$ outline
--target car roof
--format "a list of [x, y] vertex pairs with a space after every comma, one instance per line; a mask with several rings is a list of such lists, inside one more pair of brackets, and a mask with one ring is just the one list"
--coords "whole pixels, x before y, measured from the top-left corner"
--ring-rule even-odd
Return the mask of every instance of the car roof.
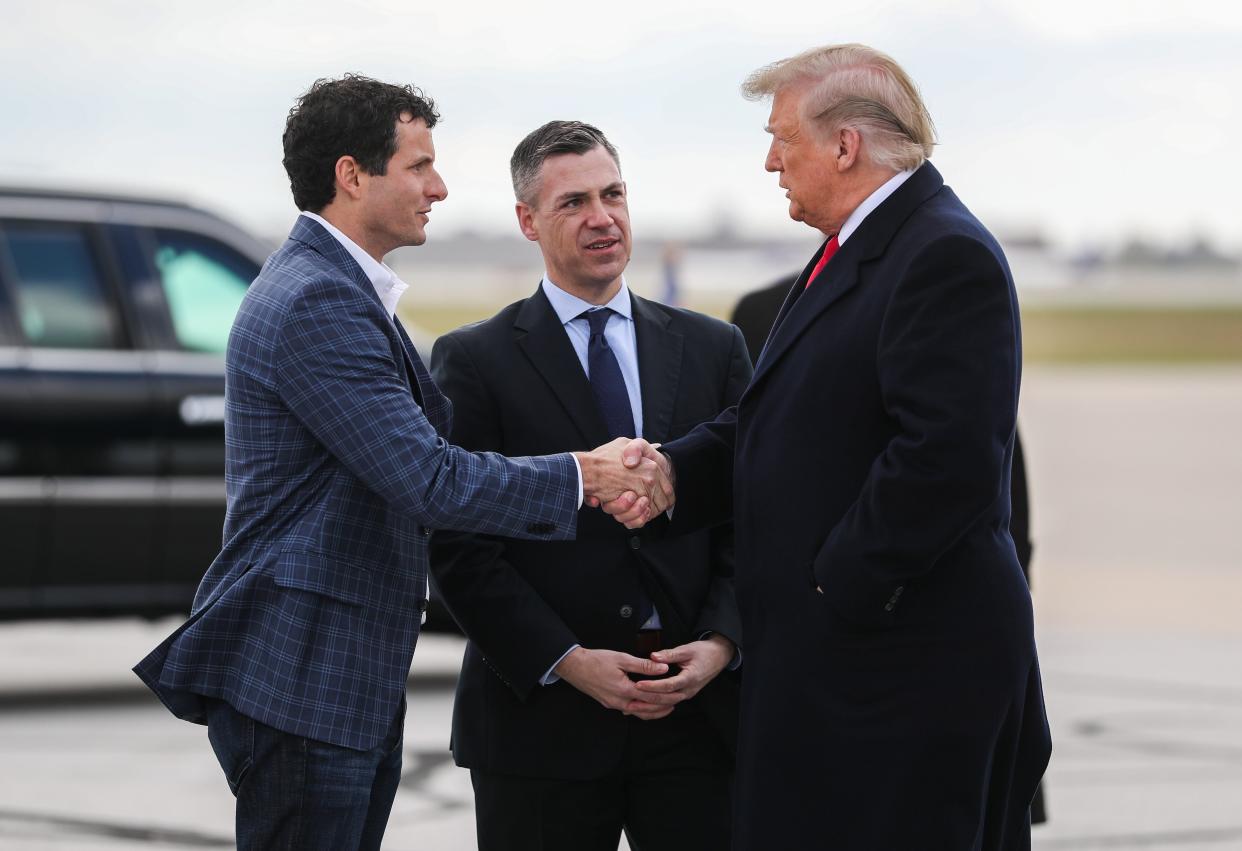
[[64, 187], [31, 186], [4, 184], [0, 183], [0, 196], [65, 199], [153, 204], [194, 209], [190, 204], [180, 200], [162, 197], [103, 190], [81, 190]]
[[260, 265], [271, 251], [271, 246], [265, 246], [240, 227], [215, 214], [177, 199], [134, 195], [116, 192], [7, 185], [0, 184], [0, 218], [107, 223], [186, 230], [214, 237], [232, 245]]

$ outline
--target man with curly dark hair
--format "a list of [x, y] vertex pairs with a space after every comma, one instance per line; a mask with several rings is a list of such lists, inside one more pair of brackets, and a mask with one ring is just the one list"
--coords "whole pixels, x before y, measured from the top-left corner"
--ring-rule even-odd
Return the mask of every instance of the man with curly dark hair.
[[[237, 801], [236, 829], [239, 849], [378, 849], [400, 777], [406, 682], [426, 602], [429, 540], [434, 528], [546, 541], [572, 539], [582, 500], [642, 490], [661, 511], [669, 505], [651, 465], [640, 481], [626, 481], [617, 443], [590, 452], [519, 458], [470, 453], [448, 444], [453, 408], [430, 377], [394, 312], [405, 286], [382, 260], [388, 251], [425, 242], [429, 210], [448, 193], [435, 167], [431, 130], [438, 118], [432, 101], [413, 88], [351, 76], [317, 81], [290, 112], [284, 135], [284, 160], [300, 215], [286, 244], [268, 259], [239, 309], [227, 347], [225, 420], [227, 511], [221, 552], [200, 584], [190, 619], [134, 669], [176, 715], [208, 726], [209, 738]], [[648, 660], [643, 667], [653, 675], [668, 669]]]

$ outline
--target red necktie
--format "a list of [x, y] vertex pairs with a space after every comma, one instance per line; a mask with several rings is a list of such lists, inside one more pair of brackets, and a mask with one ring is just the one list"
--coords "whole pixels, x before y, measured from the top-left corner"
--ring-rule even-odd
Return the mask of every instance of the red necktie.
[[839, 248], [839, 243], [837, 235], [833, 235], [826, 245], [820, 258], [809, 277], [805, 286], [807, 289], [811, 285]]

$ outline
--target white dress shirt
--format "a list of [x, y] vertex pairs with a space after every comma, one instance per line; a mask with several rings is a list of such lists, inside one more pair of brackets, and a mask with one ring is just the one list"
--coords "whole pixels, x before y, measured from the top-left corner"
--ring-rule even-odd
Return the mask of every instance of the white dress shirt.
[[847, 240], [867, 216], [892, 194], [913, 174], [915, 170], [906, 170], [897, 173], [868, 196], [847, 218], [837, 235], [838, 245], [843, 246]]
[[390, 318], [395, 318], [397, 303], [408, 287], [386, 264], [376, 260], [336, 227], [319, 215], [308, 211], [302, 211], [300, 214], [318, 223], [334, 237], [358, 264], [370, 281]]

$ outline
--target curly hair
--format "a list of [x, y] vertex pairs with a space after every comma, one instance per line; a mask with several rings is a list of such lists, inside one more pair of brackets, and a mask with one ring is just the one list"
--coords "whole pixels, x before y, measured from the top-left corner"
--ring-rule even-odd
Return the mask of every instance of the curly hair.
[[299, 98], [289, 113], [282, 138], [284, 154], [282, 162], [289, 177], [294, 201], [299, 210], [319, 213], [335, 198], [335, 166], [341, 156], [352, 156], [366, 174], [385, 175], [388, 162], [398, 148], [397, 123], [403, 120], [422, 120], [429, 129], [440, 119], [433, 101], [418, 88], [384, 83], [358, 74], [348, 74], [339, 79], [319, 79]]

